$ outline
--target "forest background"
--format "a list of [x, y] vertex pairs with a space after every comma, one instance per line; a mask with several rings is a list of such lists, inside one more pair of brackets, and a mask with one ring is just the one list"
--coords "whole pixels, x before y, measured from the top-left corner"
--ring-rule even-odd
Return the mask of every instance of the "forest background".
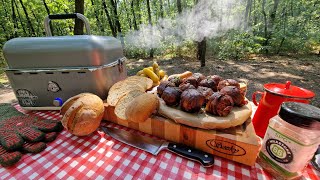
[[[105, 36], [113, 36], [119, 39], [123, 45], [125, 56], [130, 59], [129, 66], [129, 75], [135, 74], [143, 66], [148, 66], [149, 62], [156, 59], [170, 73], [175, 72], [169, 66], [180, 67], [177, 71], [190, 70], [212, 73], [223, 73], [223, 69], [233, 64], [242, 66], [234, 66], [228, 71], [230, 76], [234, 75], [233, 71], [238, 71], [245, 67], [250, 65], [249, 70], [243, 70], [242, 74], [251, 71], [252, 77], [244, 77], [252, 81], [259, 77], [253, 73], [258, 71], [265, 79], [252, 89], [261, 89], [261, 85], [271, 81], [270, 77], [263, 72], [265, 65], [273, 71], [279, 67], [277, 74], [272, 75], [275, 79], [285, 72], [284, 63], [288, 65], [297, 66], [290, 70], [291, 75], [281, 76], [282, 80], [286, 78], [295, 78], [297, 84], [317, 92], [320, 88], [316, 85], [319, 81], [320, 75], [316, 68], [320, 58], [320, 0], [202, 0], [0, 0], [0, 74], [6, 66], [2, 51], [3, 45], [10, 39], [20, 37], [41, 37], [46, 36], [43, 21], [48, 14], [62, 14], [79, 12], [85, 15], [90, 22], [91, 34]], [[80, 20], [52, 20], [50, 26], [54, 36], [74, 35], [86, 33]], [[211, 69], [201, 69], [202, 66]], [[293, 74], [301, 71], [300, 75]]]

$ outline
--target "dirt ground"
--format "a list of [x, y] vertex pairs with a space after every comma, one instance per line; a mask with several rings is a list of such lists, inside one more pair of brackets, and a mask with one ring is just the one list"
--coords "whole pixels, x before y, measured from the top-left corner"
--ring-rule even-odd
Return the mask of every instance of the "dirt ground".
[[[316, 95], [311, 102], [314, 106], [320, 107], [320, 56], [314, 56], [305, 58], [274, 56], [269, 58], [261, 57], [256, 57], [249, 60], [230, 61], [232, 60], [224, 61], [209, 58], [206, 62], [206, 66], [201, 68], [200, 63], [196, 60], [188, 58], [179, 58], [164, 60], [159, 60], [157, 61], [161, 68], [165, 70], [169, 74], [181, 73], [185, 71], [199, 72], [205, 75], [212, 75], [216, 74], [221, 76], [224, 78], [231, 78], [248, 82], [248, 87], [247, 98], [252, 101], [252, 94], [256, 91], [264, 91], [263, 85], [267, 83], [285, 83], [290, 80], [292, 85], [301, 87], [313, 91]], [[130, 60], [128, 64], [128, 74], [133, 75], [134, 74], [143, 67], [151, 66], [152, 60], [141, 60]]]
[[[230, 60], [226, 61], [218, 60], [209, 57], [206, 62], [206, 66], [201, 68], [200, 63], [196, 60], [189, 58], [162, 59], [157, 61], [161, 68], [165, 70], [169, 74], [181, 73], [185, 71], [199, 72], [205, 75], [211, 75], [216, 74], [221, 76], [224, 78], [231, 78], [248, 82], [248, 87], [247, 98], [252, 101], [252, 94], [256, 91], [263, 91], [263, 85], [267, 83], [284, 83], [291, 80], [291, 84], [297, 86], [313, 91], [316, 95], [314, 99], [310, 102], [315, 106], [320, 107], [320, 56], [304, 57], [297, 58], [297, 57], [272, 56], [268, 58], [262, 57], [255, 57], [249, 60], [244, 60], [234, 61]], [[130, 59], [127, 63], [128, 71], [128, 75], [133, 75], [144, 67], [150, 66], [152, 64], [152, 60], [148, 59]], [[0, 103], [11, 102], [16, 102], [15, 98], [9, 83], [6, 82], [0, 84]], [[5, 75], [1, 75], [1, 80], [6, 79]]]

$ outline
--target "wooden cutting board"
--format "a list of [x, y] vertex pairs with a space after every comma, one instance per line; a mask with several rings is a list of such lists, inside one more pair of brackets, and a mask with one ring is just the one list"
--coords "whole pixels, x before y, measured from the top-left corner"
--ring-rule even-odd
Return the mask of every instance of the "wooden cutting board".
[[180, 124], [159, 115], [154, 115], [142, 123], [131, 122], [119, 119], [114, 112], [114, 107], [106, 104], [105, 105], [104, 121], [105, 120], [150, 134], [173, 142], [185, 144], [212, 154], [218, 156], [251, 166], [255, 163], [261, 144], [260, 138], [256, 136], [250, 117], [241, 125], [232, 128], [216, 130], [209, 130], [192, 127]]

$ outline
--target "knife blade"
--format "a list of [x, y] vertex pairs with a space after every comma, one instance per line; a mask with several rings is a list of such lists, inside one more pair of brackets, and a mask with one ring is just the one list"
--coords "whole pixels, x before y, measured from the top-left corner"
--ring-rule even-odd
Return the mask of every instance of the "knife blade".
[[182, 144], [174, 143], [162, 140], [159, 140], [148, 137], [134, 133], [129, 132], [124, 130], [106, 127], [101, 127], [102, 131], [103, 131], [110, 136], [115, 139], [121, 142], [131, 146], [145, 151], [150, 153], [154, 155], [156, 155], [161, 151], [166, 149], [181, 156], [200, 163], [201, 165], [205, 167], [209, 167], [213, 165], [214, 163], [214, 159], [213, 155], [210, 154], [187, 146]]

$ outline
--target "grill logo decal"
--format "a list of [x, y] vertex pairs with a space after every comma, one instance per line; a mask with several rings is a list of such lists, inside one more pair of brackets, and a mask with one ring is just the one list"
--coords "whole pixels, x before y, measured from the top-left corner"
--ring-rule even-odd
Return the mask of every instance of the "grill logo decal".
[[53, 92], [57, 92], [61, 90], [61, 89], [58, 84], [59, 83], [57, 83], [53, 81], [49, 81], [48, 84], [47, 90]]

